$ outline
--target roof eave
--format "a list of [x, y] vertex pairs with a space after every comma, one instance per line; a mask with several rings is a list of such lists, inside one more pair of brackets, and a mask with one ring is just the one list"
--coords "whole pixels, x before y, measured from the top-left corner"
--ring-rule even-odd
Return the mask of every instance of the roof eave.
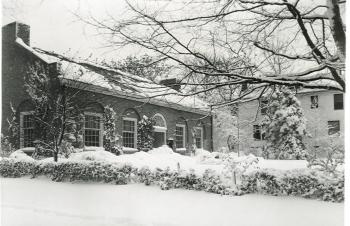
[[168, 104], [170, 103], [150, 98], [148, 98], [135, 94], [126, 94], [120, 91], [116, 90], [110, 90], [110, 89], [95, 85], [87, 83], [69, 79], [64, 78], [60, 78], [61, 82], [67, 86], [69, 87], [87, 91], [94, 92], [106, 95], [113, 96], [121, 98], [128, 99], [141, 102], [146, 103], [152, 104], [164, 107], [171, 108], [176, 110], [180, 110], [199, 114], [204, 115], [211, 115], [211, 111], [188, 107], [174, 103]]

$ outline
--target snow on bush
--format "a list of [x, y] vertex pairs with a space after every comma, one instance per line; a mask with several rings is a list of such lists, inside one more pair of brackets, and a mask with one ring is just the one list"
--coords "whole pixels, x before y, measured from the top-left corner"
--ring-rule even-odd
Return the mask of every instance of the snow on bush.
[[35, 160], [26, 154], [20, 149], [12, 153], [11, 154], [9, 157], [9, 158], [18, 160], [23, 161], [33, 161]]
[[307, 198], [319, 199], [325, 201], [340, 202], [344, 201], [344, 175], [340, 175], [337, 177], [331, 177], [319, 171], [307, 169], [297, 170], [289, 170], [285, 171], [269, 169], [264, 169], [251, 172], [247, 174], [243, 175], [241, 189], [247, 193], [258, 193], [274, 195], [286, 195], [301, 196]]
[[195, 153], [195, 157], [197, 160], [197, 162], [201, 164], [214, 165], [222, 164], [222, 158], [224, 155], [223, 153], [217, 152], [210, 152], [206, 150], [202, 149], [197, 149]]
[[251, 154], [247, 156], [242, 156], [238, 157], [234, 154], [228, 154], [224, 156], [223, 162], [225, 166], [224, 169], [224, 175], [229, 178], [231, 178], [234, 182], [236, 185], [237, 181], [237, 176], [240, 176], [239, 177], [249, 169], [256, 169], [259, 159], [253, 155]]
[[70, 154], [72, 155], [68, 158], [71, 160], [82, 160], [94, 161], [113, 162], [117, 162], [118, 160], [117, 156], [113, 154], [110, 152], [99, 150], [101, 151], [87, 151], [76, 153]]
[[172, 149], [167, 145], [163, 145], [163, 146], [156, 148], [154, 148], [148, 152], [148, 153], [152, 155], [167, 154], [172, 154], [174, 153]]
[[[40, 176], [44, 176], [55, 181], [86, 181], [122, 184], [133, 182], [158, 185], [163, 189], [179, 188], [205, 191], [218, 194], [229, 195], [240, 195], [246, 193], [258, 193], [278, 195], [292, 195], [320, 199], [326, 201], [340, 202], [344, 200], [344, 176], [340, 176], [336, 178], [332, 178], [319, 172], [308, 169], [299, 171], [263, 170], [253, 171], [248, 174], [244, 174], [241, 185], [238, 187], [225, 183], [218, 172], [208, 169], [204, 170], [204, 174], [197, 174], [193, 170], [187, 171], [179, 169], [173, 170], [169, 168], [161, 169], [160, 168], [152, 169], [145, 167], [137, 167], [127, 164], [114, 164], [114, 162], [98, 161], [77, 161], [69, 160], [62, 162], [28, 161], [18, 160], [9, 158], [5, 158], [0, 161], [0, 176], [5, 177], [17, 177], [30, 176], [33, 178]], [[142, 153], [143, 156], [153, 156], [147, 153]], [[170, 157], [168, 155], [157, 155], [162, 156]]]

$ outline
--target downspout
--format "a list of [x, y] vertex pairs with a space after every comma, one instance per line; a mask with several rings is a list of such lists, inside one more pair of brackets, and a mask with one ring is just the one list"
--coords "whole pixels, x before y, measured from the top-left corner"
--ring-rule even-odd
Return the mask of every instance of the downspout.
[[210, 106], [210, 110], [211, 122], [211, 152], [215, 151], [212, 149], [214, 148], [213, 145], [213, 130], [214, 132], [213, 128], [214, 126], [213, 121], [212, 106]]

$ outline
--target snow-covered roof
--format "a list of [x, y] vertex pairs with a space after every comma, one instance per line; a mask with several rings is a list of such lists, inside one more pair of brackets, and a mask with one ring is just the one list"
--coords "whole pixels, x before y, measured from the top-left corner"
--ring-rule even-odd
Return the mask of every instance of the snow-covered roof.
[[188, 96], [184, 93], [179, 92], [169, 87], [158, 84], [148, 79], [118, 70], [93, 63], [78, 59], [71, 58], [51, 52], [27, 46], [20, 38], [16, 38], [16, 43], [31, 52], [40, 59], [49, 64], [52, 63], [59, 63], [61, 74], [60, 78], [68, 84], [77, 87], [82, 87], [82, 84], [88, 84], [83, 89], [93, 89], [93, 91], [100, 91], [105, 94], [110, 95], [114, 95], [126, 98], [154, 104], [171, 108], [199, 113], [202, 114], [207, 114], [210, 110], [207, 103], [195, 96]]

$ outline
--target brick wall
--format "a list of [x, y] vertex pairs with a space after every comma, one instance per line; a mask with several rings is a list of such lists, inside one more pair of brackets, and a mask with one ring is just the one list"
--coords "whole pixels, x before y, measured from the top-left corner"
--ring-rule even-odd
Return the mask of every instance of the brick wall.
[[[29, 65], [34, 65], [37, 61], [50, 71], [50, 77], [54, 82], [57, 77], [57, 68], [55, 64], [48, 65], [40, 61], [33, 54], [22, 48], [16, 45], [14, 41], [17, 34], [14, 35], [13, 24], [6, 29], [13, 32], [3, 32], [2, 59], [2, 121], [1, 132], [6, 135], [8, 126], [7, 120], [11, 115], [10, 102], [17, 111], [17, 119], [19, 119], [19, 112], [30, 110], [30, 104], [28, 101], [28, 95], [25, 90], [24, 85], [25, 78]], [[95, 103], [94, 110], [101, 111], [102, 106], [110, 105], [114, 108], [118, 115], [117, 122], [118, 133], [121, 134], [122, 130], [122, 115], [129, 109], [134, 109], [141, 118], [144, 115], [151, 117], [157, 113], [162, 114], [166, 120], [167, 126], [166, 138], [175, 138], [175, 126], [177, 122], [186, 121], [186, 146], [192, 145], [193, 138], [191, 132], [194, 127], [201, 123], [204, 129], [204, 149], [208, 150], [212, 150], [212, 120], [210, 116], [179, 110], [123, 98], [86, 91], [81, 91], [77, 97], [77, 101], [81, 103]], [[29, 43], [29, 34], [24, 31], [22, 35], [28, 35], [28, 37], [25, 41]], [[95, 107], [100, 105], [100, 109]]]
[[[186, 146], [190, 147], [189, 146], [193, 144], [193, 139], [191, 131], [195, 126], [202, 125], [204, 129], [203, 133], [204, 139], [203, 141], [204, 149], [208, 150], [212, 150], [212, 127], [211, 116], [207, 116], [195, 113], [183, 111], [156, 105], [136, 101], [103, 94], [96, 93], [88, 91], [80, 91], [76, 98], [82, 104], [88, 104], [88, 102], [95, 103], [94, 106], [103, 106], [110, 105], [116, 111], [117, 115], [117, 119], [116, 123], [117, 127], [117, 133], [122, 134], [122, 117], [131, 117], [126, 114], [127, 110], [132, 110], [136, 111], [139, 119], [144, 115], [148, 117], [151, 117], [158, 113], [164, 116], [167, 126], [166, 139], [173, 138], [175, 139], [175, 129], [176, 123], [185, 122], [186, 126]], [[92, 111], [101, 111], [95, 107]]]

